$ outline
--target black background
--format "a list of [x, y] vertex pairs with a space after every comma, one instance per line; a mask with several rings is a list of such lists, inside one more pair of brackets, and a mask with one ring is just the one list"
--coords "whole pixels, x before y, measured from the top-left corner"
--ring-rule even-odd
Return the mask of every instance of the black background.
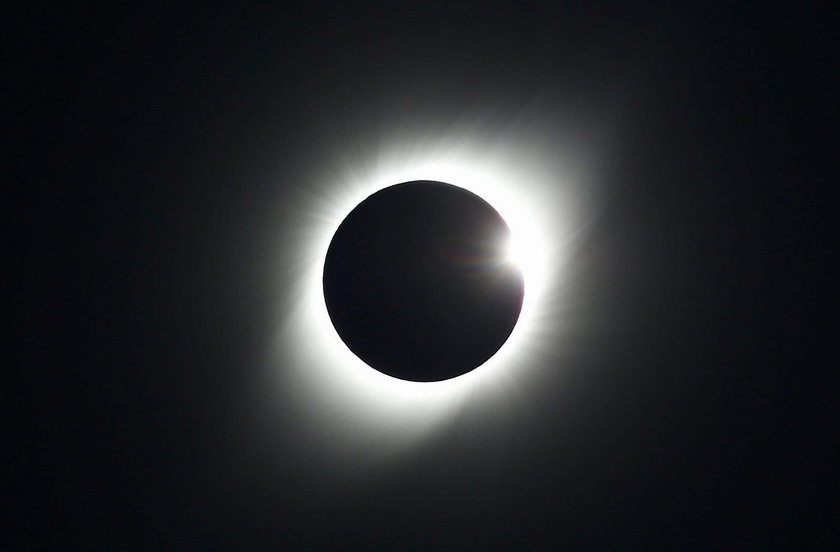
[[[829, 457], [831, 385], [816, 348], [824, 339], [825, 296], [817, 300], [817, 263], [830, 238], [815, 192], [832, 181], [822, 176], [829, 118], [837, 112], [826, 79], [830, 66], [829, 38], [838, 23], [826, 13], [740, 4], [724, 8], [596, 7], [581, 4], [296, 4], [215, 10], [113, 4], [98, 9], [41, 5], [16, 10], [6, 18], [4, 42], [7, 153], [5, 219], [14, 246], [8, 260], [13, 376], [5, 381], [13, 436], [5, 447], [14, 516], [4, 522], [5, 549], [425, 549], [744, 549], [753, 542], [799, 549], [830, 549], [831, 512], [837, 513], [836, 457]], [[338, 142], [349, 157], [364, 151], [371, 124], [386, 125], [394, 112], [443, 121], [477, 105], [512, 111], [536, 95], [542, 104], [571, 109], [582, 129], [610, 97], [622, 105], [602, 185], [603, 204], [577, 255], [590, 261], [585, 318], [596, 321], [563, 366], [563, 383], [529, 388], [529, 409], [505, 429], [481, 428], [481, 438], [471, 438], [475, 420], [441, 432], [415, 453], [357, 478], [325, 477], [319, 464], [300, 460], [294, 419], [284, 419], [270, 463], [248, 448], [250, 388], [277, 327], [276, 306], [289, 298], [269, 229], [294, 228], [297, 191]]]

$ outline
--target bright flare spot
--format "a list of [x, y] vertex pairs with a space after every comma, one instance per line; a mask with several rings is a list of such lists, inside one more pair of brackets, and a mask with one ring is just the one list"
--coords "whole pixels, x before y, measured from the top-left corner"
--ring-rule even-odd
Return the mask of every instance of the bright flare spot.
[[504, 239], [500, 246], [501, 252], [500, 256], [503, 263], [514, 265], [522, 270], [524, 262], [524, 251], [521, 244], [512, 236], [511, 237]]

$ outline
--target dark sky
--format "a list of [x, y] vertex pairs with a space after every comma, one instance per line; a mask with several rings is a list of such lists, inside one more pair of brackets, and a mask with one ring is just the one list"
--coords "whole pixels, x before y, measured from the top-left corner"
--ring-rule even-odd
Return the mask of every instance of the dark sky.
[[[837, 111], [825, 82], [836, 18], [791, 6], [788, 13], [746, 3], [725, 8], [593, 7], [588, 3], [434, 4], [313, 3], [209, 10], [183, 6], [25, 7], [7, 17], [4, 43], [7, 143], [5, 220], [16, 246], [8, 261], [13, 371], [8, 386], [12, 439], [6, 446], [14, 513], [3, 533], [4, 549], [401, 549], [744, 549], [755, 543], [793, 549], [829, 549], [831, 512], [837, 513], [837, 455], [830, 456], [832, 388], [817, 346], [824, 341], [825, 296], [817, 303], [817, 265], [830, 237], [816, 192], [832, 182], [822, 176], [829, 117]], [[574, 346], [562, 352], [549, 340], [539, 362], [540, 384], [524, 385], [505, 423], [474, 408], [433, 433], [409, 453], [381, 462], [367, 462], [388, 439], [327, 459], [282, 403], [271, 423], [254, 412], [255, 391], [279, 325], [292, 319], [294, 267], [281, 253], [295, 234], [316, 168], [367, 156], [383, 130], [410, 121], [448, 129], [465, 113], [481, 112], [487, 132], [502, 133], [524, 108], [569, 140], [557, 152], [606, 133], [596, 164], [597, 211], [570, 260], [583, 284], [573, 312]], [[301, 369], [282, 348], [273, 357], [278, 370]]]

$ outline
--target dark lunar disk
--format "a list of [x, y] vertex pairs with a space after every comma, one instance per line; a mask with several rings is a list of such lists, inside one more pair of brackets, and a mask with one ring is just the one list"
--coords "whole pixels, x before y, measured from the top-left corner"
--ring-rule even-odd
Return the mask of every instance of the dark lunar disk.
[[506, 224], [492, 206], [476, 195], [456, 186], [434, 181], [414, 181], [385, 188], [367, 198], [350, 213], [336, 231], [327, 253], [323, 278], [325, 301], [334, 327], [347, 346], [367, 364], [381, 372], [400, 379], [427, 382], [445, 380], [465, 374], [484, 363], [505, 343], [517, 321], [525, 292], [521, 270], [503, 260], [502, 249], [510, 233]]

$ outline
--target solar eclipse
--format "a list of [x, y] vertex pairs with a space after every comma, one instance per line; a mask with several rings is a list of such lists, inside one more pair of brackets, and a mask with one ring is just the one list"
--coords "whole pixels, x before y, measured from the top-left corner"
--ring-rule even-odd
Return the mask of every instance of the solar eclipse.
[[[299, 195], [288, 195], [276, 217], [278, 277], [285, 281], [277, 315], [280, 322], [260, 387], [266, 416], [294, 419], [294, 437], [307, 440], [306, 453], [319, 460], [340, 462], [355, 450], [367, 461], [407, 452], [435, 436], [461, 413], [482, 413], [488, 423], [522, 407], [530, 388], [544, 385], [547, 378], [563, 377], [563, 372], [541, 368], [562, 353], [572, 330], [581, 331], [573, 313], [587, 291], [578, 285], [577, 266], [571, 261], [592, 216], [597, 188], [590, 161], [596, 157], [592, 142], [581, 139], [559, 155], [554, 148], [569, 141], [542, 120], [530, 122], [524, 117], [504, 132], [478, 121], [463, 121], [447, 131], [421, 122], [406, 122], [349, 155], [345, 148], [326, 153], [332, 161], [311, 169]], [[521, 274], [521, 308], [508, 326], [510, 333], [485, 350], [486, 361], [455, 369], [451, 377], [389, 374], [373, 367], [353, 351], [337, 330], [325, 296], [324, 279], [333, 240], [346, 219], [368, 199], [398, 184], [421, 181], [435, 183], [497, 211], [499, 226], [488, 234], [483, 255], [448, 254], [454, 273], [471, 266], [472, 276], [505, 273], [504, 265]], [[264, 426], [283, 427], [279, 419]]]

